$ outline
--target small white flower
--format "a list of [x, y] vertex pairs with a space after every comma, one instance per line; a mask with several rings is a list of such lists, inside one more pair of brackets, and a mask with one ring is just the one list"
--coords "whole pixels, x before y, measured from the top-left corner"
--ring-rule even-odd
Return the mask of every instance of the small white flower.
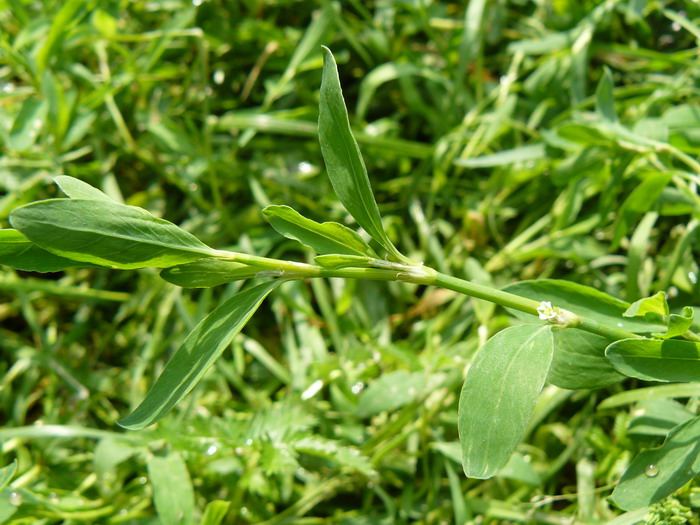
[[541, 320], [550, 320], [556, 318], [558, 314], [555, 309], [549, 301], [542, 301], [537, 309], [537, 311]]

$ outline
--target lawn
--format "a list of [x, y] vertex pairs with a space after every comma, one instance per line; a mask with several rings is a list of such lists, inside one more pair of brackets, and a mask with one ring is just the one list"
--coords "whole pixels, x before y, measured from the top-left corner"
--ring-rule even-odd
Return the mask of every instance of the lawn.
[[700, 471], [700, 321], [700, 160], [700, 5], [697, 1], [551, 0], [316, 2], [293, 0], [104, 2], [0, 0], [0, 524], [255, 524], [698, 524], [700, 491], [693, 479]]

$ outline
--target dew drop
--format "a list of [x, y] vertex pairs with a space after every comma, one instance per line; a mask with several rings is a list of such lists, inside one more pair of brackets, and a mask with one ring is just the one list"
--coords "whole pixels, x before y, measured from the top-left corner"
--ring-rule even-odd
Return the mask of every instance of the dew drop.
[[192, 0], [192, 4], [196, 7], [198, 7], [202, 4], [203, 0]]
[[234, 450], [235, 455], [239, 457], [244, 455], [244, 449], [241, 447], [236, 447]]
[[656, 477], [659, 473], [659, 468], [657, 465], [651, 464], [646, 467], [645, 471], [645, 475], [648, 477], [652, 478]]
[[147, 477], [143, 476], [139, 478], [138, 481], [141, 485], [145, 485], [148, 481]]
[[245, 443], [247, 446], [251, 446], [253, 444], [253, 440], [251, 439], [247, 439]]
[[218, 448], [216, 445], [212, 445], [210, 446], [209, 446], [206, 452], [207, 455], [210, 456], [214, 455], [218, 450]]
[[696, 273], [691, 271], [691, 272], [688, 273], [688, 278], [692, 284], [697, 284], [698, 280]]
[[352, 393], [357, 395], [358, 394], [362, 391], [364, 387], [364, 383], [362, 382], [356, 382], [351, 388]]
[[119, 510], [118, 514], [121, 516], [126, 516], [128, 514], [128, 510], [124, 508], [123, 508]]
[[214, 72], [213, 76], [213, 80], [215, 84], [220, 85], [225, 81], [225, 73], [224, 71], [219, 69]]
[[12, 491], [9, 495], [9, 503], [14, 506], [19, 506], [23, 503], [23, 499], [22, 495], [18, 492]]

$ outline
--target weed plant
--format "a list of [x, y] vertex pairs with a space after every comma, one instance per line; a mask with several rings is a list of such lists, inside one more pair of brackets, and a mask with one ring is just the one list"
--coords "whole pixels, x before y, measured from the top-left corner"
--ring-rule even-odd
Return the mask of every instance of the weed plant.
[[11, 2], [2, 12], [3, 143], [0, 248], [3, 375], [0, 399], [2, 453], [0, 519], [10, 523], [616, 523], [690, 523], [700, 503], [692, 481], [698, 469], [700, 366], [698, 251], [700, 119], [697, 88], [700, 7], [694, 2], [496, 2], [392, 4], [284, 2], [226, 6], [214, 2], [101, 5], [74, 0], [40, 6]]

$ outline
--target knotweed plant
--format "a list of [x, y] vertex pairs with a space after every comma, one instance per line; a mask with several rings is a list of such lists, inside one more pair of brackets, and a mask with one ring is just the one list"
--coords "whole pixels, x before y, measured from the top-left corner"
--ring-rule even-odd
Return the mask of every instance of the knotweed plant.
[[[140, 405], [117, 423], [126, 429], [139, 430], [156, 423], [190, 392], [272, 291], [289, 281], [322, 278], [367, 279], [440, 287], [506, 307], [523, 322], [499, 331], [484, 344], [468, 369], [460, 397], [458, 424], [464, 472], [468, 477], [483, 479], [495, 476], [505, 466], [529, 424], [541, 391], [547, 382], [566, 389], [599, 389], [628, 377], [661, 382], [691, 382], [700, 377], [700, 336], [691, 330], [694, 310], [688, 306], [679, 313], [670, 313], [663, 291], [630, 304], [597, 290], [568, 281], [540, 280], [517, 282], [500, 290], [445, 274], [407, 257], [394, 245], [384, 229], [362, 156], [351, 131], [333, 54], [325, 48], [318, 137], [329, 176], [338, 199], [361, 228], [377, 243], [372, 245], [354, 230], [335, 222], [316, 223], [285, 205], [268, 206], [262, 213], [277, 232], [316, 251], [313, 264], [268, 258], [209, 247], [185, 230], [138, 207], [120, 204], [94, 187], [69, 176], [59, 176], [54, 180], [68, 197], [37, 201], [15, 209], [9, 218], [14, 229], [0, 230], [0, 263], [26, 271], [53, 272], [72, 267], [100, 266], [123, 270], [156, 267], [164, 280], [182, 287], [207, 288], [249, 278], [256, 283], [223, 302], [190, 332]], [[671, 430], [662, 447], [642, 452], [624, 473], [612, 497], [617, 505], [626, 511], [643, 507], [664, 498], [700, 472], [700, 417], [691, 417]], [[609, 76], [604, 76], [598, 95], [601, 107], [612, 107], [607, 101]]]

